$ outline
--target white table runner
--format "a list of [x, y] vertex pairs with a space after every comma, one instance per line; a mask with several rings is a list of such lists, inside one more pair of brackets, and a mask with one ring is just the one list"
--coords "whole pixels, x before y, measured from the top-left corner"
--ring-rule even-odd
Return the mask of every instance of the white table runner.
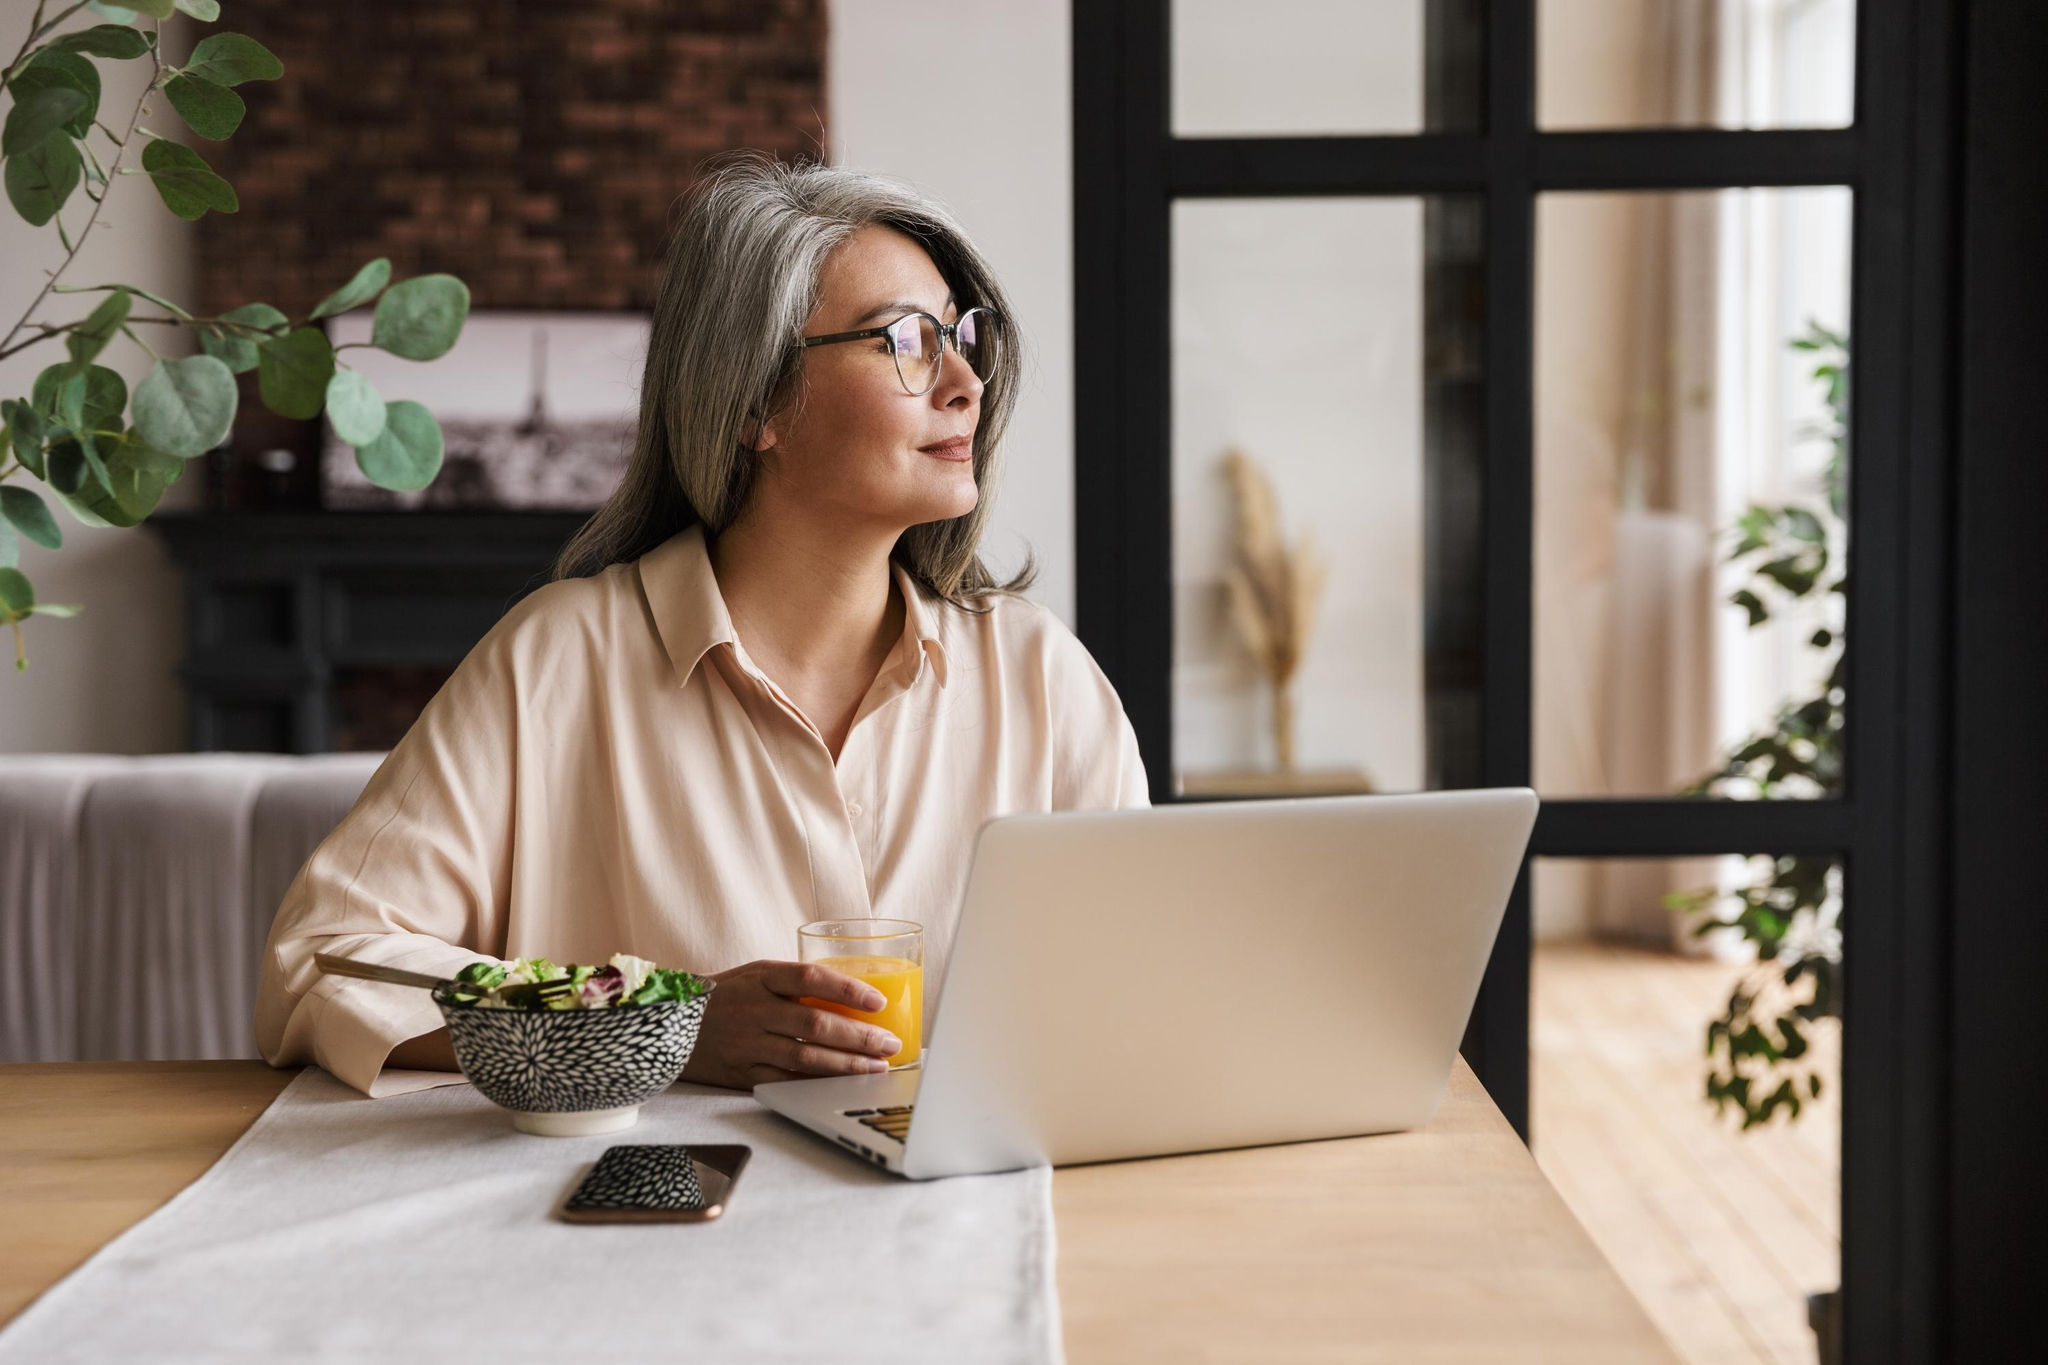
[[[306, 1069], [222, 1159], [167, 1205], [111, 1243], [0, 1332], [0, 1362], [371, 1360], [590, 1360], [1043, 1362], [1061, 1362], [1049, 1170], [911, 1183], [866, 1166], [734, 1093], [679, 1084], [646, 1106], [635, 1129], [598, 1137], [557, 1140], [515, 1133], [505, 1113], [462, 1084], [370, 1101], [316, 1068]], [[723, 1217], [705, 1224], [568, 1225], [553, 1214], [603, 1148], [622, 1142], [745, 1142], [754, 1155]]]

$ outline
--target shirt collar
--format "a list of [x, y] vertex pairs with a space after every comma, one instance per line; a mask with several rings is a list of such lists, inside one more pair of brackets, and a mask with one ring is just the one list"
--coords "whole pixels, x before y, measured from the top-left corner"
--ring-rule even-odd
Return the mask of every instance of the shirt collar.
[[[703, 656], [719, 643], [729, 643], [739, 652], [740, 643], [708, 557], [702, 523], [695, 523], [648, 552], [638, 562], [639, 575], [654, 621], [673, 666], [679, 686], [687, 684]], [[892, 559], [890, 570], [906, 607], [903, 637], [917, 654], [918, 677], [928, 656], [941, 688], [947, 684], [948, 668], [936, 607], [906, 570]]]

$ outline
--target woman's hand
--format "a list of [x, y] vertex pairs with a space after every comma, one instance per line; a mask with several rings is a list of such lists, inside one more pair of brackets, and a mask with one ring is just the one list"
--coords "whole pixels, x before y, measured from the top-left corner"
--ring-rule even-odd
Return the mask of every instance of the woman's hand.
[[853, 977], [819, 965], [782, 961], [755, 961], [708, 978], [718, 984], [709, 995], [697, 1042], [681, 1079], [747, 1090], [760, 1083], [821, 1075], [861, 1074], [887, 1071], [887, 1059], [901, 1050], [903, 1042], [884, 1029], [800, 1002], [797, 997], [811, 997], [866, 1011], [880, 1010], [887, 1001], [879, 991]]

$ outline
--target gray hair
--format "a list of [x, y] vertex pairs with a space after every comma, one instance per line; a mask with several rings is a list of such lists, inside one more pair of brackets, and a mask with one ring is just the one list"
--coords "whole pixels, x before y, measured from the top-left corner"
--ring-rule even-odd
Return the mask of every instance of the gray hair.
[[783, 164], [762, 153], [744, 150], [714, 156], [682, 201], [654, 307], [634, 448], [619, 488], [562, 549], [553, 570], [554, 579], [587, 576], [638, 557], [696, 522], [714, 536], [737, 517], [752, 487], [759, 456], [741, 440], [748, 419], [776, 411], [792, 396], [801, 404], [804, 350], [794, 346], [817, 303], [819, 272], [831, 252], [864, 225], [888, 225], [921, 243], [952, 290], [961, 311], [977, 304], [997, 311], [1004, 325], [982, 396], [971, 466], [979, 495], [974, 510], [959, 517], [912, 526], [901, 535], [891, 557], [935, 596], [964, 608], [989, 593], [1022, 591], [1036, 575], [1032, 561], [1011, 581], [998, 583], [979, 560], [978, 548], [997, 474], [1001, 444], [1019, 393], [1024, 354], [1015, 314], [991, 268], [946, 209], [904, 184], [884, 177], [803, 161]]

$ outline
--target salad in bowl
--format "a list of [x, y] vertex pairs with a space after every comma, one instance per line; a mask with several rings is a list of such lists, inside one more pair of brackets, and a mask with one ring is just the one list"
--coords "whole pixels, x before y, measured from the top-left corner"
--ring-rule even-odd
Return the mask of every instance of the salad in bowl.
[[687, 971], [661, 968], [646, 959], [619, 952], [603, 965], [559, 964], [543, 957], [472, 963], [433, 990], [461, 1071], [486, 1098], [511, 1111], [515, 1128], [551, 1137], [613, 1132], [633, 1125], [641, 1105], [675, 1082], [690, 1059], [713, 982]]
[[484, 1007], [563, 1010], [598, 1009], [672, 1001], [687, 1002], [703, 996], [712, 983], [688, 971], [660, 968], [646, 958], [616, 952], [604, 966], [558, 964], [545, 957], [526, 957], [503, 962], [478, 961], [457, 972], [449, 998], [454, 1004]]

